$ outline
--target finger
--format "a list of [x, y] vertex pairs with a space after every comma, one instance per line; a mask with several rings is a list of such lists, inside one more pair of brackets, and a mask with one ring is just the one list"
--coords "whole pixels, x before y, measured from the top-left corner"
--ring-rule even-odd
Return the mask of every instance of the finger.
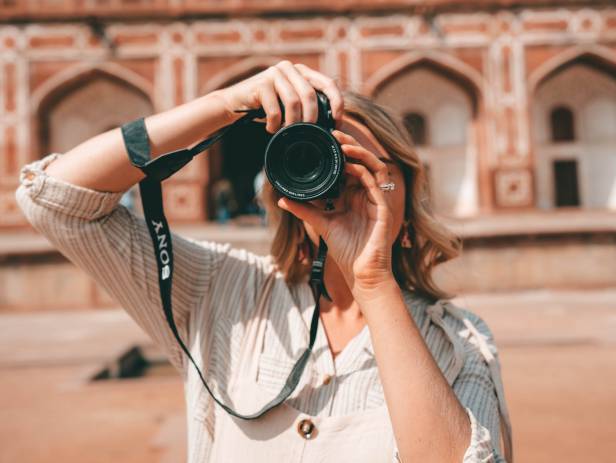
[[374, 135], [369, 132], [365, 133], [366, 139], [362, 142], [360, 142], [352, 135], [339, 129], [335, 129], [336, 134], [335, 135], [340, 143], [352, 144], [364, 147], [378, 156], [387, 157], [386, 151], [374, 137]]
[[277, 95], [273, 85], [265, 85], [260, 87], [260, 93], [259, 98], [262, 106], [266, 114], [266, 130], [270, 133], [274, 133], [279, 129], [281, 122], [281, 110]]
[[323, 216], [321, 211], [314, 206], [308, 203], [303, 203], [291, 200], [287, 197], [283, 197], [278, 200], [278, 206], [294, 215], [298, 218], [310, 224], [319, 234], [324, 236], [327, 229], [327, 224], [328, 222], [327, 218]]
[[331, 78], [319, 72], [314, 70], [303, 64], [298, 63], [294, 65], [298, 71], [303, 75], [314, 88], [323, 92], [328, 98], [334, 119], [341, 119], [344, 111], [344, 103], [342, 93], [335, 81]]
[[378, 206], [388, 206], [383, 191], [378, 186], [375, 178], [365, 166], [358, 164], [353, 164], [347, 163], [345, 166], [345, 172], [354, 177], [358, 178], [360, 182], [366, 190], [370, 202]]
[[301, 101], [302, 107], [302, 121], [316, 123], [318, 116], [318, 105], [315, 90], [306, 79], [295, 67], [290, 61], [284, 60], [277, 65], [285, 74], [290, 83], [292, 84]]
[[343, 143], [359, 145], [361, 144], [351, 135], [338, 129], [334, 130], [332, 133], [340, 143]]
[[384, 182], [389, 180], [389, 172], [387, 164], [378, 158], [370, 151], [360, 146], [344, 144], [341, 146], [342, 150], [347, 157], [353, 160], [357, 160], [361, 164], [368, 168], [370, 171], [376, 178], [380, 182]]
[[274, 76], [274, 86], [284, 105], [284, 125], [287, 126], [295, 122], [301, 121], [302, 115], [302, 104], [299, 96], [285, 75], [281, 70], [274, 66], [271, 68]]
[[346, 156], [359, 161], [367, 167], [376, 177], [379, 182], [384, 182], [388, 180], [389, 176], [389, 172], [387, 164], [380, 159], [375, 154], [358, 143], [355, 138], [338, 130], [334, 130], [332, 133], [337, 140], [341, 143], [341, 147]]

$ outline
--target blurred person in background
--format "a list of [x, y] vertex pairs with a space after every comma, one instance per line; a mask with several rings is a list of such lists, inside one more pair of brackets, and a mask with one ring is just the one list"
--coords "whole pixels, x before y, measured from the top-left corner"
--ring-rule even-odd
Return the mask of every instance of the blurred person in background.
[[267, 218], [266, 211], [263, 204], [261, 200], [261, 194], [266, 177], [265, 173], [262, 168], [255, 177], [253, 182], [255, 193], [254, 200], [253, 198], [255, 208], [257, 213], [261, 219], [261, 225], [266, 227], [267, 223]]
[[213, 186], [212, 191], [214, 199], [214, 204], [216, 216], [216, 220], [220, 223], [226, 223], [230, 218], [234, 217], [237, 211], [237, 202], [234, 195], [232, 183], [227, 178], [223, 178], [216, 181]]

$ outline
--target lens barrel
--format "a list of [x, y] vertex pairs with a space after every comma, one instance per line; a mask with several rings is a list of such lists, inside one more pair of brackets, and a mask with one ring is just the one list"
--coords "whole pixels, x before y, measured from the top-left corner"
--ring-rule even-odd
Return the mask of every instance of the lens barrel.
[[331, 133], [335, 125], [327, 97], [321, 92], [317, 92], [319, 111], [318, 123], [299, 122], [292, 124], [277, 131], [270, 140], [265, 151], [265, 172], [272, 186], [283, 195], [292, 199], [300, 201], [306, 201], [324, 198], [333, 198], [338, 197], [345, 159], [340, 146]]

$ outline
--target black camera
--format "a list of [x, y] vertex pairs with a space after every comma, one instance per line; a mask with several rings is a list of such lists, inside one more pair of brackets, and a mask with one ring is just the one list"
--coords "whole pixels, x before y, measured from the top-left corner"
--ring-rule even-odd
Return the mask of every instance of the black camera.
[[[345, 157], [338, 142], [331, 133], [336, 128], [328, 98], [321, 92], [317, 91], [318, 113], [317, 123], [298, 122], [282, 128], [273, 135], [265, 149], [264, 170], [272, 186], [283, 195], [297, 201], [308, 201], [318, 199], [331, 199], [339, 196], [341, 183], [343, 179]], [[284, 109], [281, 104], [282, 111], [284, 121]]]

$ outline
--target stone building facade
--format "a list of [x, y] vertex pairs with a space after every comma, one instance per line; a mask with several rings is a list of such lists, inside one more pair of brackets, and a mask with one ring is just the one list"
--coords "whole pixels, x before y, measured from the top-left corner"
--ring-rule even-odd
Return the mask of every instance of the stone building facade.
[[[52, 1], [35, 12], [30, 1], [5, 2], [0, 35], [0, 178], [0, 226], [9, 227], [25, 225], [12, 196], [19, 166], [52, 151], [65, 151], [85, 139], [131, 119], [164, 110], [241, 79], [281, 59], [306, 63], [337, 79], [342, 86], [371, 96], [401, 113], [418, 133], [418, 150], [429, 167], [435, 208], [448, 216], [469, 217], [505, 210], [567, 206], [616, 210], [616, 9], [597, 2], [551, 2], [554, 6], [498, 8], [499, 2], [428, 2], [435, 6], [422, 9], [392, 5], [390, 10], [371, 11], [365, 2], [357, 2], [358, 13], [338, 13], [317, 1], [317, 12], [281, 7], [275, 16], [273, 4], [247, 13], [229, 6], [229, 18], [216, 19], [214, 6], [178, 2], [190, 19], [166, 19], [164, 12], [174, 10], [165, 2], [156, 2], [162, 9], [152, 16], [149, 6], [131, 3], [133, 10], [123, 19], [116, 17], [121, 5], [106, 1], [88, 11], [68, 0], [61, 15]], [[221, 176], [217, 152], [199, 158], [164, 186], [170, 219], [200, 222], [212, 217], [205, 187]], [[467, 8], [452, 8], [457, 3], [467, 3]], [[87, 19], [86, 14], [98, 14], [98, 19]]]
[[[528, 225], [567, 210], [565, 220], [547, 228], [553, 236], [574, 223], [586, 223], [584, 230], [607, 230], [612, 253], [616, 194], [616, 7], [611, 1], [469, 1], [441, 0], [374, 2], [365, 1], [261, 2], [158, 0], [151, 2], [2, 0], [0, 12], [0, 229], [17, 230], [28, 227], [13, 201], [19, 167], [52, 151], [66, 151], [85, 139], [137, 117], [160, 112], [237, 81], [282, 59], [305, 63], [337, 79], [341, 87], [369, 95], [400, 113], [415, 138], [419, 153], [429, 171], [434, 208], [444, 216], [468, 224], [504, 217], [516, 231], [508, 235], [525, 235], [516, 218], [523, 215]], [[257, 152], [238, 170], [224, 164], [225, 144], [198, 158], [163, 185], [168, 217], [176, 223], [203, 223], [213, 219], [212, 186], [224, 176], [235, 176], [232, 182], [248, 184], [260, 168]], [[610, 226], [600, 225], [608, 217]]]

